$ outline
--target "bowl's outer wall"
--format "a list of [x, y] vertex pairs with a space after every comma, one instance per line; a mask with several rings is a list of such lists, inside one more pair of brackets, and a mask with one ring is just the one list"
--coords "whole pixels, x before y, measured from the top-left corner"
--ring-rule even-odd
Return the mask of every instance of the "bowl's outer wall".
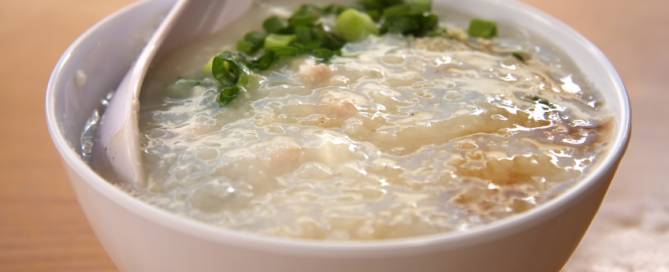
[[289, 252], [238, 247], [219, 242], [186, 235], [182, 232], [162, 225], [126, 210], [89, 185], [85, 178], [70, 168], [69, 173], [79, 200], [95, 232], [116, 265], [122, 271], [246, 271], [251, 272], [284, 271], [288, 272], [305, 271], [339, 272], [343, 271], [360, 272], [396, 272], [416, 271], [427, 272], [452, 271], [558, 271], [566, 261], [582, 236], [598, 206], [606, 190], [610, 176], [593, 186], [577, 199], [540, 221], [484, 242], [460, 247], [436, 247], [429, 252], [412, 253], [408, 252], [394, 256], [365, 256], [339, 257], [322, 254], [296, 254]]
[[[119, 196], [122, 192], [112, 190], [108, 184], [101, 184], [98, 177], [88, 171], [69, 149], [76, 149], [79, 145], [79, 136], [84, 123], [102, 96], [115, 88], [146, 39], [146, 35], [155, 24], [160, 12], [168, 9], [172, 1], [144, 1], [106, 20], [76, 43], [56, 67], [49, 87], [53, 110], [48, 112], [52, 136], [62, 132], [68, 144], [56, 141], [56, 145], [63, 157], [74, 188], [81, 205], [96, 234], [116, 265], [123, 271], [367, 271], [384, 271], [557, 271], [567, 260], [587, 228], [605, 193], [618, 161], [608, 169], [570, 201], [563, 201], [555, 208], [538, 214], [514, 228], [478, 239], [431, 244], [429, 246], [385, 251], [381, 255], [370, 252], [347, 254], [321, 248], [312, 251], [292, 250], [288, 247], [273, 247], [270, 243], [266, 247], [248, 246], [219, 239], [209, 239], [180, 228], [157, 219], [159, 215], [149, 216], [143, 211], [136, 210], [128, 197]], [[574, 49], [566, 53], [576, 60], [579, 67], [596, 67], [585, 72], [600, 90], [620, 90], [599, 63], [584, 49]], [[499, 1], [457, 1], [464, 11], [511, 24], [521, 24], [524, 16], [502, 16], [506, 11], [486, 7]], [[75, 85], [73, 80], [78, 70], [85, 71], [89, 77], [83, 89]], [[541, 25], [542, 18], [536, 17], [537, 24], [527, 24], [532, 32], [540, 34], [545, 25]], [[627, 101], [619, 101], [621, 96], [604, 93], [607, 100], [622, 105]], [[561, 48], [570, 47], [569, 39], [556, 39], [556, 45]], [[127, 33], [145, 33], [129, 37]], [[618, 115], [623, 109], [613, 108]], [[558, 31], [544, 35], [560, 35]]]

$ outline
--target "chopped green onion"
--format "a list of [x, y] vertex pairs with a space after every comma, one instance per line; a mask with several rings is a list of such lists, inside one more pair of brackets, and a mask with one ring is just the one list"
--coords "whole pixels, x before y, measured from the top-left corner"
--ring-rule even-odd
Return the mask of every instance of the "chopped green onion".
[[262, 45], [266, 36], [266, 34], [262, 32], [256, 31], [250, 31], [252, 32], [248, 32], [244, 37], [244, 39], [250, 42], [258, 45]]
[[289, 24], [288, 21], [277, 16], [272, 16], [268, 18], [263, 22], [263, 28], [269, 33], [282, 33], [286, 32], [289, 28]]
[[248, 84], [249, 78], [251, 72], [245, 64], [246, 61], [239, 55], [228, 51], [224, 51], [213, 58], [212, 65], [212, 74], [221, 86], [218, 100], [220, 105], [227, 105], [235, 98], [236, 98], [242, 86]]
[[[395, 33], [420, 37], [426, 36], [449, 37], [447, 30], [439, 26], [439, 19], [432, 11], [432, 0], [359, 0], [356, 6], [348, 6], [333, 4], [321, 7], [310, 4], [301, 5], [288, 19], [273, 15], [262, 22], [264, 31], [251, 31], [236, 43], [237, 53], [226, 51], [215, 56], [204, 67], [205, 71], [211, 74], [218, 83], [219, 93], [218, 101], [222, 106], [228, 104], [239, 95], [241, 91], [253, 84], [251, 73], [269, 69], [283, 58], [307, 54], [325, 62], [337, 55], [341, 55], [341, 50], [346, 43], [356, 41], [381, 33]], [[497, 35], [496, 22], [475, 19], [470, 22], [468, 32], [471, 37], [491, 38]], [[332, 30], [321, 22], [321, 16], [336, 16], [335, 24]], [[520, 51], [509, 54], [523, 62], [530, 57]], [[194, 82], [178, 81], [168, 88], [187, 87]], [[543, 104], [544, 100], [537, 102]]]
[[212, 62], [212, 74], [216, 80], [220, 82], [223, 85], [232, 85], [236, 84], [240, 81], [242, 81], [251, 73], [249, 69], [240, 60], [240, 56], [236, 54], [226, 51], [219, 54], [215, 57]]
[[242, 88], [236, 85], [232, 85], [234, 86], [230, 86], [222, 87], [221, 89], [218, 97], [218, 101], [221, 106], [224, 106], [228, 104], [238, 96]]
[[407, 5], [409, 5], [411, 12], [418, 13], [428, 12], [432, 10], [432, 1], [430, 0], [411, 0], [407, 1]]
[[303, 44], [308, 44], [314, 41], [311, 28], [306, 26], [296, 26], [294, 30], [296, 37], [297, 41]]
[[278, 56], [282, 57], [295, 56], [299, 55], [302, 53], [302, 49], [301, 51], [300, 48], [293, 46], [276, 46], [274, 47], [268, 48]]
[[420, 15], [397, 16], [391, 17], [384, 17], [381, 33], [397, 33], [405, 35], [411, 35], [419, 37], [426, 36], [438, 28], [438, 18], [432, 14], [424, 14]]
[[389, 7], [383, 10], [383, 17], [381, 29], [381, 33], [398, 33], [406, 35], [411, 35], [420, 37], [428, 35], [438, 27], [438, 17], [430, 12], [431, 10], [431, 0], [414, 0], [405, 4], [397, 5]]
[[477, 37], [489, 39], [497, 36], [497, 27], [496, 22], [487, 20], [477, 19], [471, 19], [468, 30], [468, 34], [473, 37]]
[[266, 34], [261, 32], [253, 31], [246, 34], [242, 40], [238, 41], [237, 45], [237, 49], [247, 54], [253, 54], [259, 50], [263, 45]]
[[327, 15], [338, 15], [347, 9], [347, 7], [343, 5], [334, 4], [330, 4], [321, 9], [321, 13]]
[[236, 48], [237, 50], [247, 54], [252, 54], [256, 50], [253, 43], [250, 42], [246, 40], [239, 40], [236, 45]]
[[226, 85], [232, 84], [236, 84], [236, 83], [239, 78], [240, 70], [234, 62], [232, 62], [222, 57], [217, 56], [213, 59], [212, 66], [212, 74], [216, 80]]
[[515, 58], [519, 61], [524, 63], [528, 61], [530, 59], [530, 55], [528, 53], [521, 51], [516, 51], [518, 52], [513, 52], [512, 55]]
[[310, 52], [313, 56], [320, 59], [324, 61], [329, 61], [333, 56], [338, 54], [338, 51], [330, 50], [331, 49], [318, 48], [320, 49], [315, 49]]
[[252, 63], [252, 66], [256, 69], [263, 71], [263, 70], [267, 70], [272, 64], [278, 60], [278, 58], [274, 52], [270, 51], [264, 51], [266, 52], [262, 55]]
[[319, 27], [312, 28], [313, 34], [315, 38], [320, 41], [321, 46], [327, 49], [336, 50], [340, 49], [345, 44], [345, 40], [332, 32], [327, 31], [321, 26], [317, 26]]
[[368, 14], [352, 9], [348, 9], [343, 12], [337, 17], [335, 27], [335, 32], [343, 37], [347, 41], [355, 41], [363, 39], [372, 34], [378, 34], [379, 30], [376, 24]]
[[377, 22], [381, 19], [382, 15], [382, 10], [369, 10], [365, 12], [370, 16], [370, 18], [376, 22]]
[[394, 18], [386, 18], [382, 27], [382, 32], [405, 34], [409, 34], [415, 31], [420, 27], [419, 22], [415, 19], [411, 17], [405, 16], [401, 16]]
[[288, 45], [296, 39], [296, 35], [287, 35], [273, 34], [269, 34], [265, 39], [264, 44], [265, 49], [269, 49], [277, 47], [284, 47]]
[[387, 8], [383, 10], [383, 17], [393, 17], [413, 15], [420, 15], [431, 11], [431, 1], [415, 1], [417, 2], [392, 6]]
[[429, 32], [433, 31], [438, 28], [439, 19], [436, 15], [432, 14], [429, 14], [421, 16], [420, 26], [421, 24], [420, 35], [421, 36], [425, 35]]
[[388, 7], [401, 4], [403, 3], [403, 0], [363, 0], [359, 1], [359, 3], [363, 8], [365, 10], [382, 10]]
[[296, 26], [308, 26], [313, 25], [317, 22], [320, 17], [320, 10], [313, 5], [307, 4], [302, 4], [298, 10], [294, 12], [292, 16], [288, 19], [291, 26], [295, 27]]
[[395, 17], [406, 16], [410, 14], [410, 11], [406, 5], [396, 5], [398, 6], [394, 6], [384, 9], [383, 12], [383, 16], [387, 18], [390, 17]]

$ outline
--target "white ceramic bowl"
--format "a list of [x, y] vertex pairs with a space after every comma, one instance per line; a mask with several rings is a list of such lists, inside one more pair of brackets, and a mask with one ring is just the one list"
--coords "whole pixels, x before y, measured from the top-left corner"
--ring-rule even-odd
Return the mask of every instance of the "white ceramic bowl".
[[[528, 212], [463, 232], [448, 233], [407, 239], [375, 242], [337, 242], [299, 241], [260, 236], [221, 229], [175, 215], [137, 200], [104, 180], [81, 159], [77, 151], [82, 127], [101, 97], [115, 88], [158, 19], [171, 5], [173, 1], [156, 0], [139, 2], [107, 18], [82, 35], [65, 53], [55, 68], [48, 86], [46, 101], [46, 112], [51, 136], [64, 162], [79, 201], [97, 236], [116, 265], [123, 271], [292, 271], [403, 271], [557, 271], [563, 266], [577, 245], [599, 206], [628, 142], [630, 130], [630, 106], [623, 84], [607, 58], [590, 42], [561, 22], [537, 10], [518, 2], [506, 0], [451, 0], [437, 1], [439, 6], [498, 21], [503, 25], [522, 25], [530, 34], [549, 41], [551, 45], [565, 52], [598, 90], [602, 91], [607, 104], [615, 115], [616, 123], [610, 151], [587, 177], [560, 196]], [[75, 76], [79, 70], [86, 72], [87, 79], [83, 87], [76, 84]]]

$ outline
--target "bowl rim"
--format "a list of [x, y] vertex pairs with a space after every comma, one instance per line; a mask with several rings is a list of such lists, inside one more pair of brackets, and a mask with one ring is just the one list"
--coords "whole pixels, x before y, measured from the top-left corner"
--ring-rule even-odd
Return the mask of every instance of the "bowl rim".
[[482, 0], [510, 5], [524, 16], [532, 16], [548, 22], [572, 38], [573, 43], [586, 49], [604, 69], [608, 78], [615, 87], [613, 91], [620, 102], [620, 117], [617, 122], [612, 144], [602, 160], [581, 180], [556, 197], [528, 211], [463, 231], [449, 232], [413, 237], [375, 241], [340, 241], [302, 240], [263, 235], [222, 228], [179, 215], [141, 201], [108, 182], [91, 168], [68, 143], [57, 122], [55, 100], [58, 82], [65, 79], [61, 76], [64, 67], [68, 65], [73, 54], [92, 34], [121, 16], [143, 5], [149, 4], [152, 0], [143, 0], [129, 5], [117, 11], [100, 21], [80, 35], [68, 48], [56, 64], [48, 83], [46, 95], [46, 116], [49, 133], [56, 148], [67, 166], [80, 175], [86, 184], [115, 204], [136, 216], [160, 225], [182, 234], [217, 243], [228, 244], [244, 248], [307, 255], [325, 255], [335, 257], [385, 256], [403, 254], [417, 254], [438, 247], [442, 249], [469, 245], [479, 243], [520, 230], [541, 220], [576, 198], [598, 182], [603, 182], [607, 174], [615, 170], [626, 149], [631, 134], [631, 109], [629, 97], [622, 80], [609, 60], [593, 43], [564, 23], [530, 5], [514, 0]]

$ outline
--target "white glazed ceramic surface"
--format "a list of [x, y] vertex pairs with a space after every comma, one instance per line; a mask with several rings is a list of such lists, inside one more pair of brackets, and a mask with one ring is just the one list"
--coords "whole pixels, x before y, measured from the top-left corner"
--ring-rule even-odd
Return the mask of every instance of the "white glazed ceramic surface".
[[[67, 50], [53, 72], [47, 91], [46, 110], [50, 134], [63, 160], [80, 203], [97, 236], [119, 269], [123, 271], [232, 271], [236, 272], [301, 271], [349, 271], [353, 272], [396, 271], [558, 271], [567, 260], [583, 235], [600, 204], [627, 144], [630, 128], [630, 111], [628, 98], [621, 80], [605, 56], [587, 40], [562, 23], [524, 4], [508, 0], [450, 0], [436, 1], [439, 6], [485, 18], [495, 19], [503, 25], [521, 25], [532, 35], [551, 41], [551, 45], [564, 51], [582, 72], [603, 95], [617, 121], [610, 151], [586, 178], [562, 195], [528, 212], [464, 232], [449, 233], [408, 239], [373, 242], [340, 242], [300, 241], [254, 235], [214, 227], [172, 214], [139, 201], [107, 182], [92, 170], [78, 155], [79, 136], [85, 122], [102, 97], [118, 84], [162, 15], [166, 13], [173, 1], [155, 0], [140, 2], [109, 17], [84, 34]], [[74, 82], [77, 72], [84, 71], [88, 78], [82, 87]]]

